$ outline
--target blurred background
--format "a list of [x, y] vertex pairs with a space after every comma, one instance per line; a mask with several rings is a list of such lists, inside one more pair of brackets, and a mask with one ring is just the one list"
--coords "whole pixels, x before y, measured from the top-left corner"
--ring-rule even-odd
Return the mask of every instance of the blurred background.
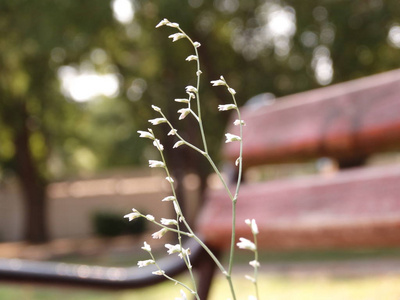
[[[400, 5], [397, 0], [337, 1], [212, 0], [91, 0], [71, 1], [49, 0], [1, 0], [0, 8], [0, 242], [25, 241], [37, 243], [63, 237], [87, 237], [99, 232], [98, 219], [113, 219], [130, 211], [132, 206], [149, 212], [167, 191], [161, 182], [146, 166], [157, 155], [148, 140], [139, 139], [136, 131], [148, 128], [148, 120], [156, 116], [150, 104], [160, 106], [170, 119], [176, 119], [179, 106], [172, 99], [185, 96], [184, 87], [195, 83], [195, 64], [183, 60], [194, 51], [184, 39], [172, 44], [168, 35], [176, 32], [170, 27], [155, 29], [155, 25], [164, 18], [177, 23], [195, 40], [203, 44], [199, 49], [204, 83], [217, 79], [222, 74], [237, 92], [240, 105], [256, 95], [266, 93], [268, 99], [345, 81], [400, 67]], [[200, 199], [210, 172], [194, 154], [178, 149], [167, 153], [167, 158], [174, 166], [174, 175], [182, 185], [178, 187], [179, 193], [187, 198]], [[216, 106], [225, 103], [226, 95], [224, 89], [211, 89], [207, 83], [202, 85], [203, 108], [211, 152], [218, 156], [227, 114], [217, 114]], [[199, 133], [190, 119], [174, 124], [183, 135], [195, 143], [199, 140]], [[165, 135], [167, 129], [159, 126], [155, 129], [158, 136]], [[162, 141], [166, 147], [172, 147], [173, 140], [167, 139]], [[117, 233], [127, 233], [125, 229], [116, 229]]]
[[[398, 0], [336, 0], [306, 1], [254, 0], [97, 0], [66, 1], [58, 0], [0, 0], [0, 242], [19, 242], [40, 243], [59, 238], [84, 238], [99, 234], [105, 236], [142, 232], [145, 225], [137, 224], [131, 228], [119, 219], [133, 207], [163, 217], [171, 211], [169, 207], [160, 207], [159, 200], [169, 192], [157, 175], [147, 168], [148, 159], [155, 159], [157, 154], [148, 140], [139, 139], [136, 131], [148, 128], [148, 119], [157, 117], [150, 105], [159, 105], [170, 119], [176, 120], [179, 107], [172, 99], [185, 96], [184, 87], [195, 84], [195, 64], [183, 60], [194, 51], [184, 39], [172, 44], [168, 36], [176, 31], [166, 26], [156, 30], [155, 26], [163, 17], [177, 23], [196, 41], [201, 43], [203, 111], [211, 150], [217, 158], [228, 115], [216, 113], [217, 104], [224, 104], [227, 95], [223, 89], [211, 89], [207, 83], [223, 75], [236, 91], [240, 105], [257, 95], [264, 94], [264, 100], [400, 68], [400, 4]], [[178, 186], [179, 195], [197, 204], [186, 208], [193, 215], [209, 178], [209, 170], [195, 155], [179, 149], [166, 152], [168, 161], [173, 165], [173, 174], [182, 184]], [[174, 124], [183, 135], [195, 143], [199, 141], [199, 133], [189, 118]], [[157, 126], [157, 136], [165, 136], [167, 128]], [[173, 142], [170, 138], [161, 141], [169, 149]], [[66, 244], [59, 245], [65, 250]]]

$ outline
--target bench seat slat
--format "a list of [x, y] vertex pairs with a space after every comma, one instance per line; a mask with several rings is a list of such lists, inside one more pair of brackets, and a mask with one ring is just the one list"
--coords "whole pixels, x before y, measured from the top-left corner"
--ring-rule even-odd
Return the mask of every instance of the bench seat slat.
[[[290, 180], [281, 180], [243, 185], [239, 195], [237, 207], [237, 236], [251, 238], [249, 228], [243, 221], [248, 218], [255, 218], [260, 229], [259, 242], [261, 248], [272, 249], [308, 249], [369, 247], [400, 246], [400, 166], [347, 170], [329, 177], [313, 176], [306, 178]], [[219, 248], [228, 248], [230, 243], [231, 204], [224, 191], [218, 190], [209, 190], [205, 206], [199, 219], [198, 230], [209, 245]]]
[[[354, 157], [365, 156], [375, 152], [392, 148], [400, 149], [400, 101], [398, 100], [400, 92], [400, 70], [393, 71], [293, 95], [282, 97], [272, 105], [255, 108], [250, 106], [242, 108], [242, 116], [247, 124], [244, 128], [244, 160], [245, 167], [267, 163], [285, 162], [327, 156], [339, 159], [350, 159]], [[224, 148], [225, 158], [231, 161], [235, 161], [238, 154], [238, 143], [229, 143]], [[238, 127], [232, 126], [227, 131], [237, 134]]]

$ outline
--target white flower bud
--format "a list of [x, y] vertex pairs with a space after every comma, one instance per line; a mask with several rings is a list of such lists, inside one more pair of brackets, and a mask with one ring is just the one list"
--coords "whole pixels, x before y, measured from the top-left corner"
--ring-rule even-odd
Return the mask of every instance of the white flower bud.
[[153, 119], [147, 120], [154, 125], [158, 125], [162, 123], [166, 123], [168, 121], [164, 118], [157, 118]]
[[226, 85], [226, 82], [223, 80], [217, 79], [219, 80], [215, 80], [211, 81], [212, 85], [215, 86], [221, 86]]
[[182, 33], [177, 33], [173, 34], [167, 37], [170, 38], [171, 38], [173, 42], [174, 42], [178, 40], [186, 37], [186, 35]]
[[162, 199], [163, 202], [168, 201], [174, 201], [177, 199], [173, 196], [168, 196]]
[[165, 164], [161, 161], [153, 160], [149, 160], [149, 167], [152, 168], [160, 167], [163, 168], [165, 167]]
[[245, 249], [253, 251], [256, 251], [256, 247], [254, 243], [247, 239], [243, 238], [239, 238], [240, 242], [237, 243], [237, 246], [241, 249]]
[[156, 139], [153, 141], [153, 145], [160, 151], [163, 151], [164, 149], [163, 145], [162, 145], [158, 139]]
[[195, 55], [191, 55], [187, 57], [186, 60], [187, 61], [193, 61], [193, 60], [197, 61], [198, 59], [199, 58]]
[[228, 88], [228, 91], [233, 95], [237, 94], [236, 93], [236, 91], [232, 88]]
[[180, 141], [176, 142], [173, 146], [173, 148], [178, 148], [180, 146], [186, 144], [182, 141]]
[[173, 100], [180, 103], [189, 103], [189, 99], [179, 98]]
[[191, 92], [187, 92], [188, 96], [189, 94], [189, 99], [195, 99], [195, 94]]
[[170, 20], [169, 22], [165, 17], [163, 20], [159, 22], [156, 26], [156, 28], [158, 28], [165, 25], [170, 24]]
[[152, 215], [149, 214], [145, 216], [147, 220], [152, 221], [156, 220], [155, 219], [153, 215]]
[[179, 26], [179, 24], [177, 23], [168, 22], [170, 23], [166, 24], [166, 26], [173, 27], [174, 28], [178, 28]]
[[167, 135], [169, 136], [172, 135], [176, 135], [177, 131], [176, 129], [171, 129]]
[[140, 248], [148, 252], [151, 252], [151, 248], [149, 244], [146, 242], [144, 242], [144, 246]]
[[257, 234], [259, 233], [258, 227], [256, 223], [255, 219], [249, 220], [251, 219], [247, 219], [246, 218], [245, 223], [250, 226], [252, 233], [256, 235]]
[[174, 207], [174, 209], [176, 213], [178, 216], [181, 215], [182, 215], [182, 213], [178, 203], [176, 202], [178, 201], [174, 201], [173, 203]]
[[165, 235], [165, 233], [169, 230], [165, 228], [162, 228], [162, 229], [152, 234], [152, 238], [155, 239], [159, 239]]
[[245, 275], [245, 278], [250, 281], [254, 283], [256, 282], [254, 278], [248, 275]]
[[137, 266], [138, 264], [139, 268], [147, 266], [155, 263], [155, 261], [151, 259], [147, 260], [141, 261], [138, 261]]
[[190, 115], [190, 109], [188, 108], [181, 108], [183, 109], [179, 109], [178, 112], [179, 113], [181, 114], [179, 118], [179, 120], [181, 120], [185, 118], [189, 113]]
[[133, 221], [132, 220], [137, 218], [142, 216], [141, 215], [137, 210], [133, 208], [132, 211], [132, 213], [127, 214], [123, 217], [126, 218], [128, 218], [129, 221]]
[[238, 108], [237, 107], [235, 104], [227, 104], [225, 105], [219, 105], [218, 108], [219, 111], [226, 111], [234, 109]]
[[200, 47], [202, 45], [200, 43], [196, 41], [196, 42], [193, 43], [193, 46], [196, 48]]
[[200, 76], [202, 73], [201, 69], [200, 71], [199, 69], [196, 73], [197, 76]]
[[225, 136], [226, 136], [226, 140], [225, 143], [227, 143], [235, 141], [241, 141], [241, 138], [239, 136], [228, 133], [226, 133]]
[[145, 131], [136, 131], [141, 135], [138, 137], [144, 138], [148, 138], [154, 140], [155, 137], [154, 136], [152, 133]]
[[255, 268], [258, 267], [256, 268], [260, 267], [260, 263], [258, 261], [254, 260], [252, 261], [251, 262], [250, 260], [249, 265]]
[[188, 92], [196, 93], [198, 92], [197, 88], [196, 88], [193, 86], [190, 85], [185, 87], [187, 93]]
[[161, 109], [158, 107], [154, 105], [151, 106], [153, 110], [157, 112], [161, 112]]
[[179, 244], [173, 245], [169, 244], [165, 244], [165, 246], [168, 250], [167, 252], [169, 255], [175, 253], [180, 253], [181, 251], [181, 246]]
[[176, 225], [178, 224], [176, 220], [174, 219], [168, 219], [162, 218], [161, 220], [161, 224], [168, 226], [171, 225]]
[[241, 158], [239, 158], [241, 157], [237, 158], [235, 162], [235, 166], [239, 166], [240, 162], [241, 162]]
[[153, 271], [152, 273], [153, 275], [157, 275], [161, 276], [165, 274], [165, 271], [161, 270], [156, 270], [158, 271]]
[[238, 125], [246, 126], [245, 125], [247, 124], [242, 120], [237, 119], [232, 123], [237, 126]]
[[169, 182], [172, 183], [174, 182], [173, 178], [168, 176], [169, 177], [164, 178]]

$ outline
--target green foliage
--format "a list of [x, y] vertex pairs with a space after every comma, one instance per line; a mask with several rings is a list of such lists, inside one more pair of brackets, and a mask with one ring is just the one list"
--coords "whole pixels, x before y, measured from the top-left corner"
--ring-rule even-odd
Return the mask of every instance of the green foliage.
[[122, 214], [107, 212], [98, 212], [93, 215], [93, 227], [96, 234], [100, 236], [109, 237], [113, 237], [124, 234], [128, 234], [137, 235], [141, 234], [146, 231], [147, 226], [147, 222], [143, 218], [135, 219], [130, 222], [127, 220], [121, 218]]

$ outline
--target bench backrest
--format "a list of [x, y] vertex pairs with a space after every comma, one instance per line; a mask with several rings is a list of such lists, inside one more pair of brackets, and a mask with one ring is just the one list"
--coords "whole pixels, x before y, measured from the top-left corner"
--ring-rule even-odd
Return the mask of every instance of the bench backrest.
[[[389, 72], [280, 98], [274, 104], [261, 107], [246, 106], [242, 108], [242, 117], [247, 125], [243, 130], [244, 150], [243, 159], [245, 167], [268, 163], [274, 163], [303, 160], [324, 156], [334, 158], [344, 163], [376, 152], [393, 148], [400, 149], [400, 69]], [[234, 162], [239, 152], [238, 143], [229, 143], [224, 147], [223, 152], [226, 159]], [[237, 134], [237, 125], [228, 127], [227, 132]]]

